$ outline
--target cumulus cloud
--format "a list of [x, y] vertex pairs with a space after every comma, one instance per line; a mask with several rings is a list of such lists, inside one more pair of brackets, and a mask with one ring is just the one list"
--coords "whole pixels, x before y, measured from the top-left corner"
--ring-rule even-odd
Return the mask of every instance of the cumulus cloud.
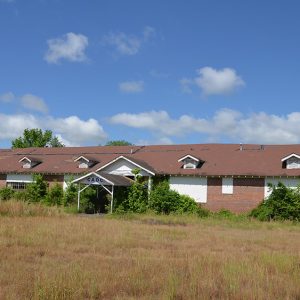
[[239, 88], [245, 86], [245, 83], [241, 77], [237, 75], [237, 71], [231, 68], [226, 68], [218, 70], [211, 67], [204, 67], [197, 70], [197, 76], [192, 79], [184, 78], [180, 80], [180, 82], [183, 92], [191, 93], [192, 91], [191, 87], [194, 85], [200, 88], [204, 96], [215, 95], [222, 95], [229, 94], [235, 91]]
[[155, 36], [155, 29], [149, 26], [145, 27], [141, 36], [131, 35], [133, 34], [127, 34], [123, 32], [113, 33], [108, 34], [104, 37], [103, 42], [106, 45], [113, 47], [118, 54], [131, 56], [137, 54], [144, 43], [145, 43], [150, 39]]
[[59, 38], [51, 39], [47, 40], [48, 48], [44, 58], [48, 63], [58, 63], [59, 61], [64, 59], [73, 62], [82, 62], [88, 59], [85, 54], [85, 51], [88, 45], [88, 37], [82, 34], [77, 34], [70, 32]]
[[48, 108], [44, 100], [41, 98], [32, 94], [25, 94], [21, 98], [20, 97], [22, 106], [27, 109], [44, 113], [46, 113], [48, 112]]
[[48, 129], [52, 130], [53, 134], [59, 138], [65, 145], [71, 146], [76, 146], [88, 144], [93, 145], [106, 141], [107, 136], [102, 126], [94, 119], [82, 120], [76, 116], [72, 116], [64, 118], [55, 118], [50, 116], [46, 117], [38, 117], [31, 114], [17, 114], [13, 115], [5, 114], [0, 114], [0, 140], [12, 140], [22, 135], [25, 128], [35, 128]]
[[14, 101], [16, 97], [15, 96], [12, 92], [8, 92], [6, 93], [5, 93], [1, 95], [0, 96], [0, 102], [7, 103], [13, 102]]
[[119, 88], [121, 92], [126, 93], [139, 93], [143, 91], [144, 87], [144, 82], [142, 81], [127, 81], [119, 84]]
[[163, 137], [184, 136], [193, 133], [199, 133], [207, 136], [207, 140], [211, 141], [217, 141], [224, 138], [233, 142], [258, 143], [267, 144], [290, 143], [300, 143], [300, 133], [298, 129], [300, 126], [300, 112], [295, 112], [282, 116], [267, 114], [263, 112], [246, 115], [238, 111], [227, 109], [218, 110], [211, 118], [197, 118], [187, 115], [183, 115], [176, 119], [171, 118], [166, 111], [153, 111], [136, 114], [122, 113], [116, 115], [110, 118], [111, 123], [118, 124], [134, 128], [145, 129], [156, 135]]

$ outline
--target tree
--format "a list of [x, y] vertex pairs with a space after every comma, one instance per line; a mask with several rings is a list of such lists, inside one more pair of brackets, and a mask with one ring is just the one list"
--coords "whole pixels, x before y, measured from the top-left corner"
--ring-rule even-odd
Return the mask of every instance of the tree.
[[105, 146], [129, 146], [133, 145], [133, 144], [125, 140], [114, 140], [112, 141], [108, 141]]
[[26, 128], [23, 133], [23, 136], [19, 137], [12, 141], [12, 148], [18, 148], [39, 147], [47, 147], [45, 146], [54, 147], [64, 147], [64, 145], [59, 141], [57, 137], [53, 137], [52, 135], [52, 131], [50, 130], [45, 130], [44, 132], [40, 129], [36, 128], [34, 129], [30, 129]]
[[32, 202], [39, 202], [43, 200], [47, 194], [47, 182], [44, 180], [42, 175], [40, 174], [34, 174], [33, 177], [33, 182], [28, 185], [26, 191], [28, 198], [29, 201]]

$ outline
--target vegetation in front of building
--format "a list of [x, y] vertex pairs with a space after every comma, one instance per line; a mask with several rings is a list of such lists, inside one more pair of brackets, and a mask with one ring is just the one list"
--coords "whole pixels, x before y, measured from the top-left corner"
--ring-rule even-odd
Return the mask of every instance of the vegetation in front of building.
[[[148, 183], [145, 178], [139, 175], [139, 170], [133, 170], [135, 177], [133, 184], [129, 188], [121, 187], [116, 187], [114, 193], [113, 212], [120, 214], [131, 214], [150, 213], [166, 215], [174, 214], [183, 215], [187, 214], [199, 217], [210, 217], [223, 219], [240, 220], [253, 218], [263, 221], [283, 220], [296, 221], [300, 221], [300, 188], [294, 189], [287, 187], [281, 183], [276, 186], [271, 186], [272, 192], [270, 196], [259, 204], [257, 208], [253, 209], [250, 213], [238, 215], [224, 209], [217, 212], [211, 212], [197, 203], [190, 197], [186, 195], [180, 195], [177, 191], [171, 190], [167, 178], [162, 178], [158, 181], [154, 181], [153, 187], [150, 192], [148, 188]], [[7, 200], [12, 199], [24, 201], [30, 203], [38, 203], [50, 206], [64, 207], [69, 212], [77, 212], [77, 185], [72, 183], [72, 179], [68, 182], [66, 190], [64, 192], [61, 184], [55, 183], [48, 187], [47, 183], [39, 173], [33, 177], [34, 181], [28, 185], [25, 191], [15, 191], [8, 187], [0, 189], [0, 200]], [[88, 187], [81, 193], [80, 202], [80, 212], [89, 213], [95, 213], [100, 211], [98, 194], [101, 193], [102, 201], [104, 206], [101, 208], [103, 212], [110, 212], [111, 196], [104, 191], [98, 190], [92, 187]]]
[[300, 221], [300, 187], [293, 189], [285, 186], [283, 183], [279, 182], [277, 186], [273, 185], [268, 186], [272, 189], [271, 195], [249, 214], [249, 215], [262, 221], [283, 220]]

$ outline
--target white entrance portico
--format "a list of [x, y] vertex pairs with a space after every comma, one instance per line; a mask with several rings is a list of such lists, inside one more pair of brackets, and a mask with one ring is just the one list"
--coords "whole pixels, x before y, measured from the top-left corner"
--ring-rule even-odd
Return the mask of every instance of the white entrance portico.
[[[100, 186], [110, 194], [112, 199], [111, 202], [111, 213], [113, 209], [114, 189], [114, 187], [119, 186], [129, 186], [134, 182], [130, 179], [126, 177], [118, 175], [104, 173], [102, 172], [92, 172], [83, 176], [72, 181], [73, 183], [77, 183], [78, 185], [78, 201], [77, 206], [79, 211], [80, 207], [80, 195], [87, 187], [92, 186]], [[81, 188], [81, 185], [85, 186]]]

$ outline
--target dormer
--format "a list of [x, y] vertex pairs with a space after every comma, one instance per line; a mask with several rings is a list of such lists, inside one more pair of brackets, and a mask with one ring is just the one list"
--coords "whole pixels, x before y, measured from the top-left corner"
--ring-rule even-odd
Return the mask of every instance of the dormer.
[[281, 160], [282, 162], [282, 167], [288, 169], [300, 169], [300, 156], [294, 153], [291, 154], [285, 157]]
[[201, 161], [201, 160], [191, 155], [186, 155], [178, 160], [178, 162], [182, 162], [183, 164], [183, 169], [196, 169]]
[[19, 160], [19, 163], [21, 163], [23, 168], [28, 169], [32, 168], [40, 163], [41, 163], [41, 161], [35, 158], [27, 156], [26, 156]]
[[78, 168], [89, 168], [93, 166], [97, 163], [97, 161], [93, 159], [86, 156], [80, 156], [74, 160], [74, 162], [78, 162]]

